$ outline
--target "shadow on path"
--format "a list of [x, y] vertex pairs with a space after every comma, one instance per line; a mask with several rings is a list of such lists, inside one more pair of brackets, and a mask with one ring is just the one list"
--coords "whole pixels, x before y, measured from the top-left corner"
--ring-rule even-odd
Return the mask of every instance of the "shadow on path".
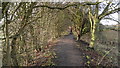
[[59, 41], [54, 47], [54, 51], [56, 52], [57, 58], [53, 59], [53, 62], [58, 66], [84, 66], [84, 61], [85, 63], [84, 58], [82, 54], [79, 49], [78, 49], [76, 45], [77, 45], [74, 39], [73, 40], [74, 36], [71, 34], [69, 35], [62, 37], [64, 38], [59, 39]]

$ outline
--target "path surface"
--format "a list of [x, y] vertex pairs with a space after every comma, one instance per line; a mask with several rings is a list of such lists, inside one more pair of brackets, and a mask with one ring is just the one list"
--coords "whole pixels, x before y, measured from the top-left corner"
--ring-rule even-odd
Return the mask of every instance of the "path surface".
[[84, 59], [82, 54], [78, 48], [76, 46], [75, 40], [73, 39], [73, 35], [67, 35], [69, 36], [65, 36], [64, 38], [59, 39], [59, 41], [54, 48], [55, 53], [56, 51], [57, 57], [58, 58], [54, 59], [54, 63], [55, 62], [57, 66], [83, 66], [84, 62], [84, 60], [82, 59]]

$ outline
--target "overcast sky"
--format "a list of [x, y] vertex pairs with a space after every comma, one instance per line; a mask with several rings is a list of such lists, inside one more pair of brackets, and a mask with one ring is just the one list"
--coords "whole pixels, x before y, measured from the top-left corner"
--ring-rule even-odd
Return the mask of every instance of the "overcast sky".
[[[101, 23], [104, 25], [114, 25], [118, 24], [118, 22], [110, 20], [101, 20]], [[118, 20], [118, 13], [114, 13], [113, 15], [112, 13], [112, 18], [113, 16], [115, 20]]]

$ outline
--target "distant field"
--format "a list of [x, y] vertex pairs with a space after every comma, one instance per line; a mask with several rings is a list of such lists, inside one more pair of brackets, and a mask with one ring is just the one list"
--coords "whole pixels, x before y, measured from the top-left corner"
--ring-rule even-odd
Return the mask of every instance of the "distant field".
[[[109, 59], [109, 63], [110, 62], [114, 65], [112, 66], [117, 66], [118, 58], [117, 59], [118, 53], [118, 31], [110, 30], [107, 30], [103, 31], [97, 34], [97, 39], [95, 43], [96, 43], [95, 46], [95, 50], [99, 53], [103, 55], [105, 55], [109, 50], [110, 52], [110, 53], [106, 55]], [[90, 42], [90, 37], [87, 37], [91, 35], [90, 34], [86, 34], [88, 35], [83, 36], [82, 39], [87, 42]], [[101, 58], [98, 60], [99, 61]]]

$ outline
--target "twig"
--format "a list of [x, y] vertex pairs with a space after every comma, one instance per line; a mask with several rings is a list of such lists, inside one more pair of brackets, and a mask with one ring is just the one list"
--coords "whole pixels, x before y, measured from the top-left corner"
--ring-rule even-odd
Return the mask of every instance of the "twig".
[[101, 59], [98, 63], [98, 66], [106, 56], [114, 49], [114, 47], [106, 53]]

